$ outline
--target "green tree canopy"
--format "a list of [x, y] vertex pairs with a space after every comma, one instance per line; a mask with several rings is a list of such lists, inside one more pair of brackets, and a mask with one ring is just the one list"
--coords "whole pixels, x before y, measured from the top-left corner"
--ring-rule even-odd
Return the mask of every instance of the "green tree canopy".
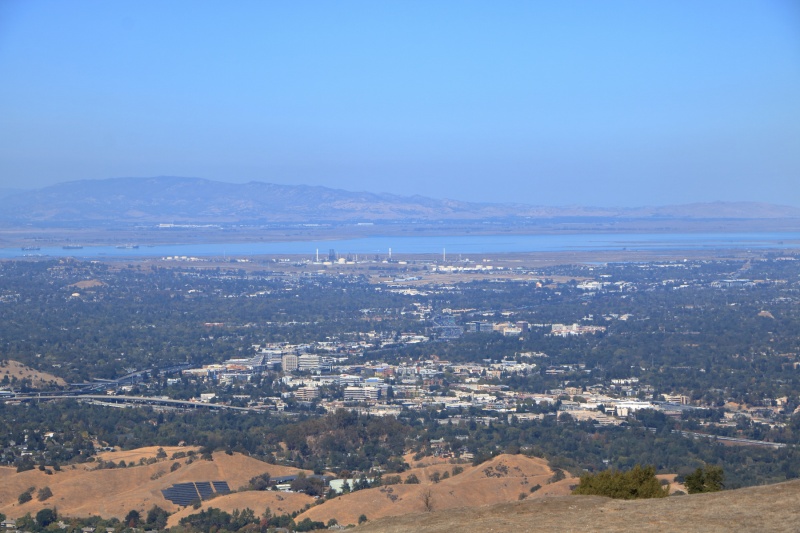
[[46, 527], [53, 522], [57, 521], [57, 513], [52, 509], [46, 508], [37, 512], [35, 519], [38, 526], [42, 528]]
[[655, 475], [655, 468], [651, 466], [643, 467], [637, 464], [632, 469], [625, 472], [611, 469], [602, 471], [595, 474], [589, 474], [582, 476], [579, 486], [573, 491], [573, 495], [597, 495], [620, 499], [660, 498], [668, 496], [668, 488], [662, 487]]
[[694, 473], [690, 474], [685, 477], [685, 485], [690, 494], [708, 492], [714, 492], [723, 490], [724, 486], [724, 472], [721, 466], [706, 465], [705, 467], [697, 468]]

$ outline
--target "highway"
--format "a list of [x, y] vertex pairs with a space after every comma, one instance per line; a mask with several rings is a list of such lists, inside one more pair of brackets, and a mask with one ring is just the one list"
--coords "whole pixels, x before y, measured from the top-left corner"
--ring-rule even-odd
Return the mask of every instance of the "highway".
[[673, 430], [673, 433], [679, 433], [685, 437], [717, 439], [718, 441], [722, 441], [738, 443], [746, 445], [763, 446], [775, 448], [785, 448], [788, 444], [783, 443], [763, 441], [750, 439], [731, 437], [685, 431]]
[[[788, 447], [789, 445], [785, 443], [773, 442], [750, 439], [725, 436], [687, 431], [675, 430], [671, 430], [671, 433], [681, 435], [688, 438], [696, 438], [715, 439], [719, 441], [738, 443], [743, 445], [771, 447], [776, 449]], [[648, 431], [655, 433], [657, 432], [657, 428], [649, 427]]]
[[136, 405], [155, 405], [186, 409], [194, 409], [199, 408], [237, 411], [242, 412], [265, 412], [261, 409], [242, 407], [238, 407], [211, 403], [169, 399], [154, 397], [119, 395], [105, 395], [73, 393], [69, 394], [48, 394], [28, 393], [5, 397], [0, 397], [0, 401], [15, 402], [48, 401], [62, 399], [82, 399], [105, 403], [112, 403]]

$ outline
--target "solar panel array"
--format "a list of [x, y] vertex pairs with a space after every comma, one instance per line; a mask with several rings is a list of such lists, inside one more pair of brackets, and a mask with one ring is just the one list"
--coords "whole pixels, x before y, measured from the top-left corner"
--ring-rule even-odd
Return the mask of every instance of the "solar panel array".
[[215, 481], [209, 482], [188, 482], [175, 484], [168, 488], [161, 491], [164, 498], [179, 506], [188, 506], [199, 500], [206, 500], [212, 497], [216, 494], [226, 494], [231, 491], [226, 481]]
[[200, 497], [194, 483], [184, 483], [174, 484], [172, 487], [162, 490], [163, 497], [177, 505], [184, 506], [190, 505], [195, 501], [200, 499]]
[[213, 490], [210, 482], [196, 482], [195, 484], [200, 495], [203, 500], [209, 499], [213, 494]]
[[230, 489], [227, 482], [223, 481], [211, 481], [215, 491], [219, 494], [226, 494], [230, 493]]

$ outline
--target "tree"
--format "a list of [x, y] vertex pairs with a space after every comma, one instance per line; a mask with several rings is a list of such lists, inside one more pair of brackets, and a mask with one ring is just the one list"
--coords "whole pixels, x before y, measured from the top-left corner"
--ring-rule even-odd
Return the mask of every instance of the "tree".
[[249, 481], [249, 485], [252, 490], [267, 490], [270, 485], [270, 477], [269, 473], [265, 473], [252, 477]]
[[33, 461], [28, 457], [24, 457], [17, 465], [17, 473], [35, 469], [35, 465]]
[[582, 476], [579, 484], [572, 494], [577, 495], [598, 495], [621, 499], [659, 498], [668, 496], [669, 487], [662, 487], [655, 475], [655, 468], [651, 466], [644, 467], [637, 465], [632, 469], [626, 472], [611, 470], [605, 470], [593, 475], [589, 474]]
[[300, 532], [304, 532], [316, 530], [326, 528], [325, 523], [318, 521], [313, 521], [309, 518], [306, 518], [299, 522], [295, 526], [295, 531]]
[[302, 492], [312, 496], [320, 496], [324, 494], [325, 488], [324, 482], [321, 479], [312, 477], [299, 476], [290, 483], [291, 490], [295, 492]]
[[53, 496], [51, 489], [47, 486], [40, 489], [39, 489], [37, 493], [37, 497], [38, 501], [44, 501]]
[[721, 466], [704, 465], [706, 467], [700, 467], [696, 469], [694, 473], [687, 475], [684, 482], [689, 494], [721, 491], [724, 487], [724, 472]]
[[358, 524], [361, 524], [367, 522], [368, 520], [365, 514], [361, 514], [358, 519]]
[[33, 531], [37, 529], [37, 525], [30, 513], [26, 513], [23, 517], [17, 518], [16, 523], [18, 530], [25, 531]]
[[161, 530], [166, 527], [167, 521], [169, 514], [166, 510], [154, 505], [147, 513], [147, 518], [146, 522], [147, 526], [154, 529]]
[[140, 513], [136, 510], [131, 510], [125, 517], [124, 522], [128, 527], [133, 528], [137, 527], [140, 521]]
[[44, 528], [57, 520], [57, 516], [56, 512], [52, 509], [45, 508], [37, 512], [35, 519], [37, 524], [40, 528]]

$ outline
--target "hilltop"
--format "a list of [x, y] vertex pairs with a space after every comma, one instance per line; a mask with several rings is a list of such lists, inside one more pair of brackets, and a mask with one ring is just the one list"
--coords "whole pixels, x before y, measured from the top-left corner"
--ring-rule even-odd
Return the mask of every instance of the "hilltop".
[[[577, 481], [569, 477], [550, 484], [555, 473], [544, 459], [532, 458], [520, 455], [500, 455], [478, 466], [458, 465], [464, 471], [452, 476], [454, 465], [442, 462], [416, 467], [400, 474], [403, 481], [413, 474], [420, 480], [419, 484], [398, 484], [362, 490], [332, 499], [310, 509], [299, 516], [297, 521], [307, 517], [312, 520], [326, 522], [333, 517], [341, 524], [356, 524], [360, 515], [364, 514], [370, 519], [424, 512], [426, 507], [436, 510], [454, 509], [515, 501], [522, 497], [540, 498], [548, 496], [569, 494], [571, 485]], [[451, 474], [447, 479], [440, 479], [446, 471]], [[435, 473], [441, 481], [434, 482]], [[539, 488], [531, 492], [538, 484]]]

